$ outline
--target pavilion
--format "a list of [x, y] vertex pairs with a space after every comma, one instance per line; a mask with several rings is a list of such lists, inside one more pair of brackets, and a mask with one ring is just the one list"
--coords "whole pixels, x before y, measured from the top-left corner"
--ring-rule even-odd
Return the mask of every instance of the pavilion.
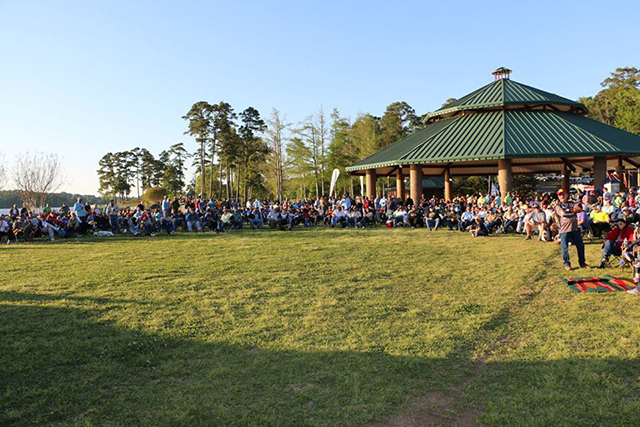
[[371, 155], [346, 169], [353, 175], [366, 175], [367, 197], [375, 199], [377, 177], [396, 176], [397, 195], [402, 199], [406, 198], [404, 179], [408, 174], [410, 195], [413, 200], [419, 200], [422, 193], [422, 184], [424, 176], [442, 176], [444, 180], [444, 195], [446, 200], [452, 200], [451, 176], [497, 175], [501, 194], [505, 196], [511, 190], [513, 174], [558, 173], [563, 175], [562, 188], [569, 189], [569, 179], [572, 173], [593, 173], [595, 189], [603, 187], [607, 171], [614, 170], [619, 176], [627, 169], [640, 169], [640, 136], [622, 130], [585, 117], [588, 111], [583, 104], [510, 80], [511, 70], [500, 68], [493, 72], [495, 81], [428, 115], [423, 129]]

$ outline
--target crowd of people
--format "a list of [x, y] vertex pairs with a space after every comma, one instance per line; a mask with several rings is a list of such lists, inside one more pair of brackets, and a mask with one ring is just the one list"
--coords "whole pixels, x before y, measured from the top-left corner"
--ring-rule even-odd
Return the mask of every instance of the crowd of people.
[[[80, 197], [71, 207], [64, 204], [56, 211], [47, 206], [37, 215], [26, 206], [18, 208], [15, 204], [8, 214], [0, 218], [0, 238], [6, 239], [8, 243], [37, 238], [43, 236], [53, 240], [57, 237], [80, 236], [88, 234], [104, 235], [129, 234], [135, 236], [154, 236], [158, 233], [171, 234], [179, 230], [187, 232], [225, 232], [245, 228], [254, 229], [269, 228], [286, 231], [311, 227], [324, 226], [338, 228], [367, 228], [376, 226], [422, 228], [435, 232], [440, 229], [455, 230], [479, 237], [502, 233], [520, 233], [527, 241], [536, 238], [541, 241], [561, 243], [564, 248], [571, 244], [581, 246], [575, 235], [563, 237], [561, 198], [551, 193], [526, 195], [509, 193], [503, 199], [500, 195], [480, 194], [457, 197], [450, 201], [434, 197], [413, 201], [410, 197], [403, 201], [393, 196], [380, 195], [372, 200], [366, 197], [351, 197], [347, 194], [338, 198], [324, 197], [313, 199], [271, 201], [254, 199], [241, 203], [235, 200], [191, 198], [170, 199], [166, 195], [161, 203], [150, 208], [143, 205], [120, 207], [113, 200], [102, 206], [86, 204]], [[574, 194], [572, 205], [572, 221], [576, 221], [579, 235], [605, 240], [600, 266], [608, 262], [611, 255], [620, 256], [626, 245], [638, 240], [633, 231], [640, 218], [640, 196], [635, 189], [613, 194], [605, 188], [586, 193]], [[565, 267], [570, 264], [563, 248]], [[586, 266], [584, 259], [580, 259], [580, 266]]]

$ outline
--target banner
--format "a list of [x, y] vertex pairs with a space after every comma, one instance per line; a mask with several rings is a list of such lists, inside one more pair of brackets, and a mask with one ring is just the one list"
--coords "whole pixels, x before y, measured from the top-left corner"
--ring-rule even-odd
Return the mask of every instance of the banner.
[[361, 175], [360, 178], [361, 194], [361, 195], [363, 198], [365, 194], [364, 189], [364, 176]]
[[340, 173], [339, 168], [338, 170], [337, 168], [333, 170], [332, 175], [330, 187], [330, 191], [329, 196], [330, 197], [333, 195], [338, 178]]

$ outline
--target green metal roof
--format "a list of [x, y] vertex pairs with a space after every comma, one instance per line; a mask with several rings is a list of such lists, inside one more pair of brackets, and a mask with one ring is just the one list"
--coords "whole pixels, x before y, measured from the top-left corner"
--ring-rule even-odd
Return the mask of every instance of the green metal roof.
[[348, 168], [351, 171], [401, 165], [452, 162], [509, 158], [597, 156], [603, 155], [632, 156], [640, 156], [640, 136], [615, 128], [574, 113], [536, 110], [497, 110], [470, 113], [432, 123], [422, 130], [376, 153]]
[[512, 105], [537, 105], [564, 106], [572, 107], [585, 114], [587, 110], [583, 104], [576, 102], [560, 96], [507, 79], [499, 79], [445, 106], [434, 112], [427, 115], [428, 119], [449, 115], [456, 112], [462, 111], [491, 108], [506, 107]]

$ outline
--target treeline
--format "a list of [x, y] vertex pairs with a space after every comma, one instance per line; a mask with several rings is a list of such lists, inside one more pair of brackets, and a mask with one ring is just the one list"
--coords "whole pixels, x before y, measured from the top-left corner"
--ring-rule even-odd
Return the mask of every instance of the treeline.
[[[75, 203], [77, 197], [80, 196], [86, 201], [91, 204], [101, 204], [106, 202], [106, 200], [100, 197], [93, 195], [82, 195], [63, 192], [53, 193], [48, 195], [47, 202], [52, 207], [60, 207], [64, 203], [70, 204]], [[0, 191], [0, 209], [6, 209], [11, 208], [14, 203], [20, 207], [24, 201], [19, 190], [7, 190], [5, 191]]]
[[[331, 174], [336, 167], [342, 172], [337, 185], [341, 192], [354, 192], [354, 181], [345, 172], [345, 167], [420, 129], [423, 121], [405, 101], [390, 104], [380, 118], [370, 114], [359, 114], [353, 122], [334, 109], [328, 118], [322, 107], [299, 123], [291, 123], [274, 108], [266, 121], [255, 108], [249, 107], [237, 114], [229, 103], [222, 101], [216, 105], [203, 101], [194, 104], [182, 118], [188, 123], [186, 133], [194, 138], [197, 145], [195, 150], [189, 152], [183, 143], [178, 143], [161, 152], [157, 158], [145, 148], [135, 148], [129, 151], [105, 154], [99, 162], [100, 194], [110, 197], [125, 197], [130, 194], [140, 195], [146, 188], [163, 186], [170, 194], [191, 193], [246, 200], [251, 197], [267, 197], [281, 199], [285, 197], [314, 197], [328, 194]], [[196, 170], [193, 179], [187, 183], [185, 175], [189, 158]], [[359, 192], [359, 185], [355, 185], [355, 191]]]
[[[100, 194], [125, 196], [136, 190], [138, 196], [146, 187], [163, 186], [172, 194], [188, 192], [243, 200], [252, 197], [284, 198], [314, 197], [328, 194], [331, 174], [336, 167], [341, 173], [337, 187], [339, 192], [359, 193], [359, 183], [344, 172], [346, 167], [422, 128], [425, 114], [418, 115], [407, 102], [394, 102], [387, 107], [382, 115], [360, 114], [353, 120], [343, 116], [335, 108], [329, 115], [321, 108], [300, 122], [291, 123], [275, 108], [266, 120], [251, 106], [237, 114], [229, 103], [222, 101], [216, 104], [201, 101], [194, 104], [183, 117], [187, 124], [185, 134], [195, 137], [196, 147], [191, 152], [181, 143], [175, 144], [155, 158], [148, 150], [140, 147], [124, 153], [108, 153], [100, 160]], [[579, 99], [589, 108], [589, 117], [634, 133], [640, 133], [640, 72], [635, 68], [619, 68], [602, 83], [603, 89], [596, 96]], [[458, 177], [454, 181], [454, 192], [461, 193], [473, 189], [481, 191], [487, 180]], [[191, 182], [186, 182], [185, 175], [189, 158], [196, 169]], [[380, 188], [393, 184], [389, 179], [379, 179]], [[534, 181], [524, 178], [522, 184], [529, 187]], [[452, 98], [446, 101], [443, 106], [456, 100]]]

